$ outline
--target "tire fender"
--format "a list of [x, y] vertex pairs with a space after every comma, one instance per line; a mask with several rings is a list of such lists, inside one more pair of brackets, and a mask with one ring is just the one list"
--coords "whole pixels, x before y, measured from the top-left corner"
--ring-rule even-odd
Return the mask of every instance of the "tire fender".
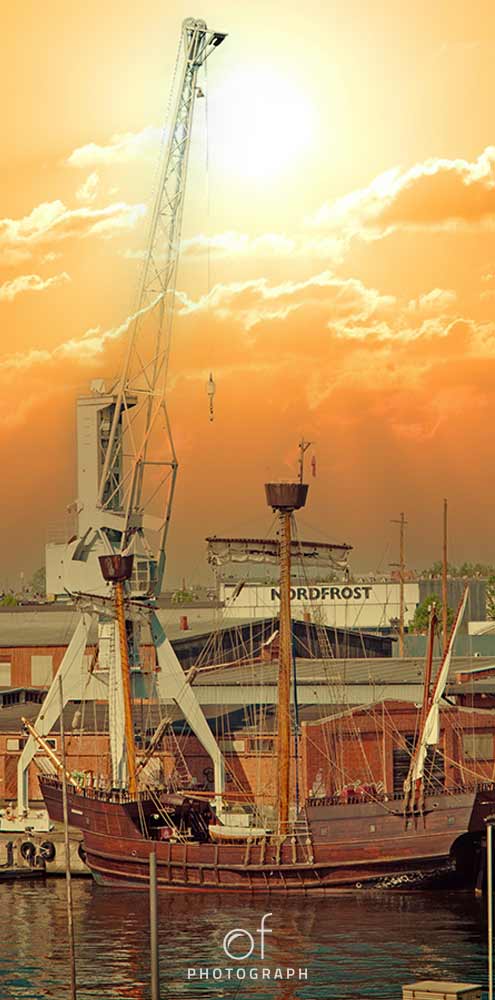
[[20, 853], [22, 858], [32, 864], [36, 853], [36, 848], [34, 843], [30, 841], [24, 841], [20, 847]]
[[42, 842], [39, 849], [39, 856], [43, 858], [47, 862], [51, 862], [55, 860], [56, 854], [56, 848], [53, 842], [47, 840]]

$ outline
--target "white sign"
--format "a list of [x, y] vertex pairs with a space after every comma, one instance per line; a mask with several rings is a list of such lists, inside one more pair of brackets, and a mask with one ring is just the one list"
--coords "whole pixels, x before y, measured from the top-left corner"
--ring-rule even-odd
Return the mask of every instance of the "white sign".
[[[391, 620], [400, 618], [400, 585], [393, 580], [380, 583], [373, 583], [297, 584], [291, 587], [292, 616], [301, 618], [309, 611], [312, 620], [331, 626], [353, 628], [389, 628]], [[225, 603], [225, 615], [232, 617], [260, 618], [278, 615], [280, 602], [279, 587], [250, 584], [240, 589], [234, 585], [223, 584], [220, 596]], [[406, 625], [412, 620], [419, 598], [419, 584], [409, 582], [404, 584], [404, 616]]]

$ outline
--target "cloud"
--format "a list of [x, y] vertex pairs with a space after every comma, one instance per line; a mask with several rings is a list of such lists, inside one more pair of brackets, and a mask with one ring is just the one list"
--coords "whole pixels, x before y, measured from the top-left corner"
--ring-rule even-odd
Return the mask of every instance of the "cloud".
[[42, 203], [33, 209], [30, 214], [20, 219], [0, 219], [0, 254], [5, 253], [26, 259], [32, 252], [34, 247], [71, 238], [83, 238], [94, 236], [109, 238], [121, 231], [134, 228], [146, 212], [146, 207], [141, 204], [131, 205], [121, 202], [97, 209], [84, 206], [74, 209], [68, 209], [60, 200]]
[[[454, 311], [455, 294], [447, 290], [434, 289], [419, 296], [417, 300], [401, 302], [392, 296], [385, 295], [354, 278], [341, 278], [328, 270], [304, 280], [271, 284], [264, 278], [216, 285], [209, 294], [194, 300], [182, 291], [177, 292], [177, 317], [192, 326], [199, 320], [217, 328], [221, 342], [225, 343], [225, 324], [250, 336], [244, 344], [240, 361], [243, 366], [246, 347], [258, 344], [263, 331], [270, 340], [270, 326], [283, 338], [290, 356], [305, 355], [309, 348], [308, 336], [300, 331], [311, 330], [324, 351], [329, 343], [342, 343], [339, 353], [345, 354], [344, 342], [368, 343], [376, 353], [377, 345], [393, 342], [405, 344], [428, 339], [431, 353], [432, 341], [451, 336], [451, 331], [456, 322], [458, 330], [464, 329]], [[71, 337], [49, 351], [32, 350], [7, 356], [0, 364], [3, 371], [23, 370], [62, 359], [89, 362], [103, 354], [108, 344], [119, 340], [137, 317], [152, 311], [160, 300], [159, 294], [149, 305], [128, 317], [118, 326], [105, 330], [95, 326], [78, 337]], [[4, 297], [12, 298], [21, 290], [42, 288], [63, 276], [43, 282], [39, 276], [28, 276], [6, 284]], [[487, 324], [479, 327], [479, 351], [490, 353], [494, 342], [491, 327]], [[298, 331], [293, 340], [285, 329]], [[280, 344], [275, 355], [280, 364]]]
[[409, 307], [412, 312], [417, 312], [430, 315], [441, 315], [450, 312], [457, 300], [456, 291], [437, 288], [433, 288], [430, 292], [422, 294], [416, 299], [410, 301]]
[[49, 251], [42, 255], [41, 262], [44, 263], [51, 263], [60, 258], [63, 254], [59, 252]]
[[98, 173], [94, 170], [87, 178], [85, 182], [80, 186], [76, 192], [76, 200], [83, 202], [92, 202], [96, 197], [100, 181]]
[[45, 279], [36, 274], [22, 275], [4, 283], [0, 287], [0, 301], [13, 301], [18, 295], [28, 291], [35, 292], [43, 291], [52, 286], [71, 281], [70, 277], [66, 271]]
[[3, 248], [0, 247], [0, 266], [9, 267], [15, 267], [31, 259], [31, 251], [24, 249], [7, 247]]
[[489, 146], [473, 162], [463, 159], [432, 158], [417, 164], [406, 170], [393, 168], [378, 176], [366, 187], [352, 192], [333, 202], [326, 202], [310, 221], [313, 225], [325, 227], [368, 238], [378, 238], [399, 229], [427, 230], [470, 229], [482, 227], [492, 228], [495, 221], [495, 147]]
[[16, 400], [16, 405], [14, 406], [11, 401], [7, 402], [4, 400], [0, 400], [0, 422], [2, 431], [4, 434], [14, 430], [20, 429], [30, 423], [36, 410], [39, 410], [38, 420], [47, 404], [47, 392], [42, 393], [30, 393]]
[[234, 231], [208, 236], [201, 234], [183, 241], [181, 253], [183, 257], [201, 257], [210, 254], [216, 257], [249, 256], [260, 258], [320, 257], [335, 260], [342, 259], [343, 242], [333, 237], [310, 238], [304, 237], [289, 237], [283, 234], [269, 233], [254, 237]]
[[290, 314], [305, 307], [316, 307], [327, 318], [327, 322], [345, 317], [363, 320], [390, 312], [395, 303], [394, 297], [381, 295], [374, 289], [367, 288], [358, 279], [337, 277], [331, 271], [325, 271], [300, 282], [288, 281], [271, 286], [265, 278], [216, 285], [208, 294], [194, 302], [184, 295], [180, 296], [182, 304], [178, 312], [183, 315], [200, 312], [213, 313], [223, 320], [234, 316], [248, 331], [263, 321], [286, 319]]
[[149, 126], [136, 133], [131, 132], [116, 134], [111, 137], [108, 143], [102, 145], [92, 142], [75, 149], [66, 160], [66, 164], [73, 167], [88, 169], [100, 166], [129, 163], [144, 158], [155, 158], [164, 134], [162, 129], [153, 126]]
[[[332, 236], [312, 237], [289, 237], [283, 234], [269, 233], [253, 237], [248, 234], [234, 231], [227, 231], [209, 236], [202, 234], [183, 240], [181, 244], [181, 260], [194, 260], [208, 257], [218, 259], [230, 259], [234, 257], [264, 259], [275, 259], [305, 258], [322, 259], [336, 263], [343, 259], [344, 241]], [[127, 249], [121, 253], [127, 260], [144, 260], [147, 251]], [[158, 257], [158, 262], [165, 258]]]
[[51, 350], [41, 350], [35, 349], [10, 355], [0, 361], [0, 370], [7, 371], [18, 371], [28, 369], [62, 359], [73, 359], [79, 361], [89, 361], [102, 354], [107, 344], [118, 339], [127, 332], [132, 323], [139, 317], [151, 312], [162, 298], [160, 293], [151, 303], [130, 315], [120, 324], [116, 327], [103, 331], [98, 327], [87, 330], [81, 337], [68, 339]]

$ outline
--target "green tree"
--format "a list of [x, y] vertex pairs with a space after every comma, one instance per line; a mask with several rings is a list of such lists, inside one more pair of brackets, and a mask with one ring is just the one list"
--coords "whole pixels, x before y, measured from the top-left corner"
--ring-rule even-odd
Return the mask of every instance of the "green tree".
[[12, 594], [5, 594], [0, 601], [0, 606], [4, 607], [8, 607], [17, 606], [18, 602], [17, 598]]
[[195, 600], [195, 596], [193, 592], [186, 589], [181, 589], [174, 592], [172, 596], [172, 601], [178, 604], [187, 603], [191, 603]]
[[[467, 561], [458, 566], [448, 563], [447, 568], [447, 573], [450, 578], [486, 578], [495, 574], [495, 568], [492, 564], [475, 563]], [[421, 571], [420, 576], [424, 579], [441, 577], [443, 568], [441, 561], [436, 561], [429, 567]]]
[[33, 592], [41, 594], [46, 594], [46, 570], [44, 566], [42, 566], [34, 573], [30, 581], [30, 586]]
[[495, 575], [491, 575], [487, 581], [486, 594], [486, 611], [487, 619], [491, 620], [495, 620]]
[[[426, 598], [417, 606], [411, 626], [412, 631], [418, 634], [426, 634], [428, 630], [429, 620], [429, 610], [432, 604], [436, 604], [437, 619], [436, 634], [440, 634], [442, 627], [442, 605], [437, 595], [431, 595]], [[449, 631], [452, 626], [454, 619], [454, 610], [448, 606], [447, 611], [447, 623]]]

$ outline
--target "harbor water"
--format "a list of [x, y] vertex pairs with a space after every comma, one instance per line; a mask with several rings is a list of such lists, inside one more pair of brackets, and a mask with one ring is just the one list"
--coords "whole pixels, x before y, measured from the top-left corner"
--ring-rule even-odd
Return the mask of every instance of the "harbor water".
[[[261, 1000], [360, 1000], [364, 998], [401, 999], [403, 984], [424, 978], [486, 983], [486, 928], [482, 903], [467, 894], [361, 894], [299, 900], [253, 900], [215, 895], [166, 894], [159, 895], [161, 998], [168, 1000], [183, 998], [239, 1000], [246, 997]], [[148, 894], [99, 887], [89, 879], [73, 881], [78, 991], [78, 1000], [150, 1000]], [[0, 885], [2, 924], [0, 943], [0, 997], [4, 1000], [62, 1000], [69, 995], [69, 973], [64, 880], [50, 878], [45, 884], [17, 883]]]

